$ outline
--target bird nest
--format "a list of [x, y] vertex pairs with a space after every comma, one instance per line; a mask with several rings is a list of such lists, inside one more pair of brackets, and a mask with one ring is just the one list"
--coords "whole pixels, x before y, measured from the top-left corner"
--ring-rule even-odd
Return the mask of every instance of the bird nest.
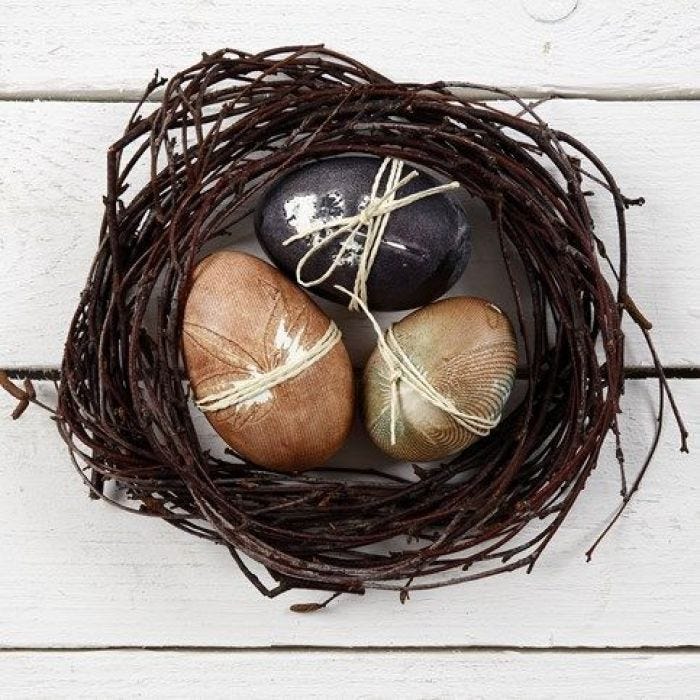
[[[622, 316], [628, 314], [647, 340], [660, 385], [659, 409], [670, 398], [685, 446], [685, 433], [649, 335], [650, 326], [629, 297], [625, 210], [644, 201], [625, 198], [605, 165], [581, 141], [544, 123], [533, 106], [504, 89], [467, 83], [397, 84], [349, 57], [316, 46], [275, 49], [254, 55], [234, 50], [217, 51], [165, 82], [156, 75], [118, 140], [108, 149], [107, 194], [97, 253], [69, 331], [61, 371], [56, 422], [77, 467], [95, 494], [133, 512], [157, 517], [189, 533], [226, 545], [246, 577], [268, 597], [297, 587], [358, 594], [372, 588], [397, 590], [403, 602], [411, 590], [450, 585], [522, 568], [531, 569], [566, 518], [598, 460], [605, 437], [613, 433], [623, 486], [619, 515], [640, 482], [656, 446], [660, 421], [647, 458], [630, 484], [626, 484], [618, 420], [624, 383]], [[383, 470], [355, 464], [292, 475], [267, 471], [234, 455], [216, 456], [204, 447], [193, 418], [191, 392], [182, 370], [181, 326], [190, 275], [206, 244], [227, 234], [234, 223], [250, 215], [257, 197], [279, 174], [305, 160], [349, 152], [401, 158], [456, 181], [489, 209], [512, 292], [515, 325], [522, 337], [522, 397], [492, 433], [442, 465]], [[586, 189], [592, 181], [609, 196], [616, 215], [619, 248], [616, 265], [595, 232]], [[37, 401], [30, 386], [21, 389], [2, 378], [23, 406]], [[266, 580], [251, 560], [266, 567], [272, 579]], [[145, 107], [158, 98], [161, 103], [145, 117]], [[295, 607], [309, 611], [325, 603]]]

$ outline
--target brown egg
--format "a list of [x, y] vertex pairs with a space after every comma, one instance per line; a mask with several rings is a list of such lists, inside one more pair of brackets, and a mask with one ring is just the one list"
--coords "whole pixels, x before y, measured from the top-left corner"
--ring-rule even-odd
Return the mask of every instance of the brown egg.
[[[282, 365], [288, 366], [318, 342], [329, 329], [330, 320], [304, 293], [268, 263], [244, 253], [223, 250], [207, 257], [195, 269], [184, 313], [183, 348], [187, 372], [198, 403], [229, 390], [233, 383], [266, 374]], [[205, 415], [219, 434], [235, 451], [258, 465], [281, 471], [301, 471], [321, 465], [338, 450], [347, 437], [353, 416], [354, 390], [351, 364], [342, 340], [297, 375], [232, 406], [213, 410], [211, 402]]]
[[[513, 385], [517, 359], [516, 341], [510, 321], [500, 309], [485, 300], [473, 297], [453, 297], [433, 303], [410, 314], [393, 326], [393, 334], [400, 348], [431, 387], [462, 414], [470, 416], [473, 423], [487, 422], [496, 425]], [[401, 379], [396, 383], [395, 426], [395, 445], [391, 441], [391, 400], [392, 392], [391, 371], [377, 347], [370, 358], [364, 372], [364, 419], [367, 430], [378, 447], [394, 458], [407, 461], [426, 461], [442, 459], [467, 447], [480, 437], [444, 409], [437, 406], [412, 384]]]

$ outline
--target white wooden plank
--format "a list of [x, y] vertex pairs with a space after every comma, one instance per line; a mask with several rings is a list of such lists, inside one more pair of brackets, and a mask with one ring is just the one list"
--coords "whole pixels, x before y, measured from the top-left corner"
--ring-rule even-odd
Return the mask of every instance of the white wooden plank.
[[[91, 502], [46, 414], [32, 408], [18, 421], [0, 420], [0, 502], [0, 647], [72, 647], [118, 645], [220, 645], [236, 647], [293, 645], [390, 646], [563, 646], [622, 647], [700, 645], [700, 588], [697, 584], [700, 556], [696, 538], [700, 527], [700, 472], [697, 454], [680, 455], [676, 433], [667, 427], [656, 458], [639, 494], [588, 565], [583, 554], [618, 505], [618, 469], [609, 445], [572, 514], [532, 574], [514, 573], [454, 588], [414, 593], [403, 607], [396, 595], [375, 591], [361, 598], [343, 597], [321, 612], [301, 616], [288, 610], [289, 604], [323, 599], [322, 594], [298, 591], [271, 601], [261, 597], [239, 574], [226, 550], [184, 534], [158, 521], [126, 514], [102, 502]], [[630, 382], [622, 416], [628, 469], [637, 467], [645, 452], [653, 422], [649, 407], [656, 388], [649, 379]], [[700, 433], [700, 381], [676, 380], [671, 382], [693, 435]], [[0, 415], [8, 414], [12, 401], [0, 395]], [[40, 383], [40, 394], [51, 401], [52, 386]]]
[[696, 68], [700, 55], [700, 16], [696, 0], [662, 3], [657, 0], [610, 2], [603, 0], [511, 0], [495, 3], [488, 0], [444, 0], [438, 6], [421, 0], [357, 0], [352, 3], [321, 0], [239, 0], [232, 2], [189, 0], [174, 7], [166, 0], [143, 0], [127, 3], [116, 0], [101, 0], [87, 5], [80, 0], [56, 0], [47, 14], [45, 3], [34, 0], [2, 0], [2, 60], [0, 64], [0, 90], [6, 94], [141, 90], [157, 66], [168, 76], [196, 61], [200, 53], [228, 46], [254, 51], [290, 44], [324, 42], [330, 47], [354, 55], [394, 79], [411, 81], [468, 80], [534, 90], [551, 89], [574, 93], [659, 95], [698, 92], [700, 81]]
[[[65, 336], [95, 248], [106, 176], [106, 147], [118, 136], [133, 105], [123, 104], [0, 102], [0, 127], [5, 135], [0, 159], [0, 366], [58, 366]], [[700, 318], [700, 276], [695, 269], [700, 243], [689, 207], [700, 190], [700, 172], [695, 161], [700, 149], [700, 104], [696, 102], [611, 103], [578, 100], [549, 102], [540, 109], [551, 124], [578, 135], [605, 159], [629, 196], [646, 195], [647, 205], [629, 210], [631, 275], [630, 288], [641, 308], [655, 321], [658, 349], [665, 364], [689, 366], [700, 362], [696, 319]], [[474, 259], [457, 291], [485, 295], [508, 308], [511, 298], [498, 270], [489, 221], [477, 211]], [[614, 250], [615, 231], [611, 208], [606, 200], [591, 201], [599, 221], [599, 233]], [[630, 365], [649, 365], [649, 359], [638, 333], [630, 331], [627, 361]], [[252, 237], [242, 243], [250, 250], [257, 249]], [[362, 326], [356, 319], [347, 337]]]
[[557, 653], [437, 651], [384, 652], [332, 651], [315, 652], [131, 651], [107, 650], [88, 652], [13, 652], [0, 654], [0, 673], [3, 678], [3, 693], [12, 698], [96, 698], [146, 697], [151, 698], [298, 698], [306, 700], [313, 698], [363, 699], [396, 697], [407, 698], [557, 698], [566, 697], [607, 698], [695, 698], [700, 681], [700, 658], [693, 652], [668, 653], [644, 651], [604, 653]]

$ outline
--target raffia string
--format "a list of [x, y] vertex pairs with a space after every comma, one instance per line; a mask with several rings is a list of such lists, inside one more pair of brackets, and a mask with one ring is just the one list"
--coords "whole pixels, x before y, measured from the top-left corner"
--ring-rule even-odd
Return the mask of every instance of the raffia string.
[[[341, 263], [346, 252], [357, 243], [359, 238], [364, 238], [353, 289], [354, 296], [350, 300], [348, 308], [354, 311], [359, 310], [358, 299], [367, 304], [367, 283], [384, 235], [391, 213], [425, 198], [460, 187], [457, 181], [423, 190], [401, 198], [396, 197], [398, 190], [420, 174], [414, 170], [402, 178], [404, 160], [388, 157], [383, 160], [373, 181], [369, 200], [365, 208], [352, 215], [317, 224], [289, 237], [283, 242], [284, 246], [326, 231], [326, 236], [313, 241], [309, 249], [299, 260], [296, 269], [296, 279], [299, 285], [307, 288], [319, 285], [329, 278]], [[315, 280], [303, 280], [303, 270], [307, 261], [331, 243], [344, 235], [345, 237], [327, 270]], [[389, 172], [381, 195], [379, 191], [387, 168]]]
[[334, 322], [330, 321], [328, 328], [322, 337], [293, 360], [280, 365], [267, 372], [242, 379], [232, 381], [221, 391], [207, 395], [194, 403], [204, 412], [214, 412], [229, 408], [250, 400], [282, 383], [295, 377], [325, 356], [339, 341], [342, 333]]
[[393, 331], [393, 325], [384, 333], [365, 303], [360, 297], [339, 285], [335, 285], [336, 289], [350, 296], [369, 319], [377, 335], [377, 345], [381, 356], [389, 371], [391, 397], [390, 404], [390, 426], [391, 444], [396, 445], [396, 426], [399, 404], [399, 382], [405, 382], [420, 396], [432, 405], [448, 414], [461, 426], [472, 433], [481, 436], [486, 436], [501, 421], [501, 412], [491, 417], [484, 417], [460, 411], [451, 400], [440, 393], [433, 387], [423, 373], [415, 365], [401, 347]]

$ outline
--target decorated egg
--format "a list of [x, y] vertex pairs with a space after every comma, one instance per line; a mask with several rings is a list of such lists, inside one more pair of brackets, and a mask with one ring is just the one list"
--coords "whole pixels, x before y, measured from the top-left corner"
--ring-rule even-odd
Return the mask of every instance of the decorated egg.
[[392, 457], [406, 461], [428, 461], [441, 459], [462, 450], [489, 432], [498, 423], [514, 382], [517, 358], [516, 340], [510, 321], [498, 307], [483, 299], [472, 297], [453, 297], [438, 301], [410, 314], [389, 329], [373, 352], [365, 368], [363, 409], [366, 428], [377, 446]]
[[[471, 250], [470, 228], [466, 215], [451, 191], [458, 187], [457, 183], [444, 183], [410, 163], [371, 156], [351, 155], [321, 159], [301, 166], [278, 179], [262, 199], [257, 211], [256, 226], [259, 241], [275, 263], [289, 276], [308, 286], [309, 290], [331, 300], [347, 303], [347, 299], [334, 286], [339, 285], [352, 291], [361, 268], [366, 271], [366, 301], [369, 308], [379, 310], [409, 309], [427, 304], [446, 292], [459, 278], [467, 265]], [[374, 245], [368, 233], [371, 224], [381, 234], [370, 264], [363, 254], [365, 247]], [[402, 184], [395, 192], [390, 191], [395, 184]]]
[[183, 351], [186, 368], [196, 403], [219, 434], [234, 451], [260, 466], [282, 471], [300, 471], [321, 465], [341, 447], [349, 432], [353, 414], [354, 391], [352, 366], [336, 326], [309, 297], [269, 264], [255, 257], [240, 252], [224, 251], [207, 256], [194, 270], [183, 317]]

